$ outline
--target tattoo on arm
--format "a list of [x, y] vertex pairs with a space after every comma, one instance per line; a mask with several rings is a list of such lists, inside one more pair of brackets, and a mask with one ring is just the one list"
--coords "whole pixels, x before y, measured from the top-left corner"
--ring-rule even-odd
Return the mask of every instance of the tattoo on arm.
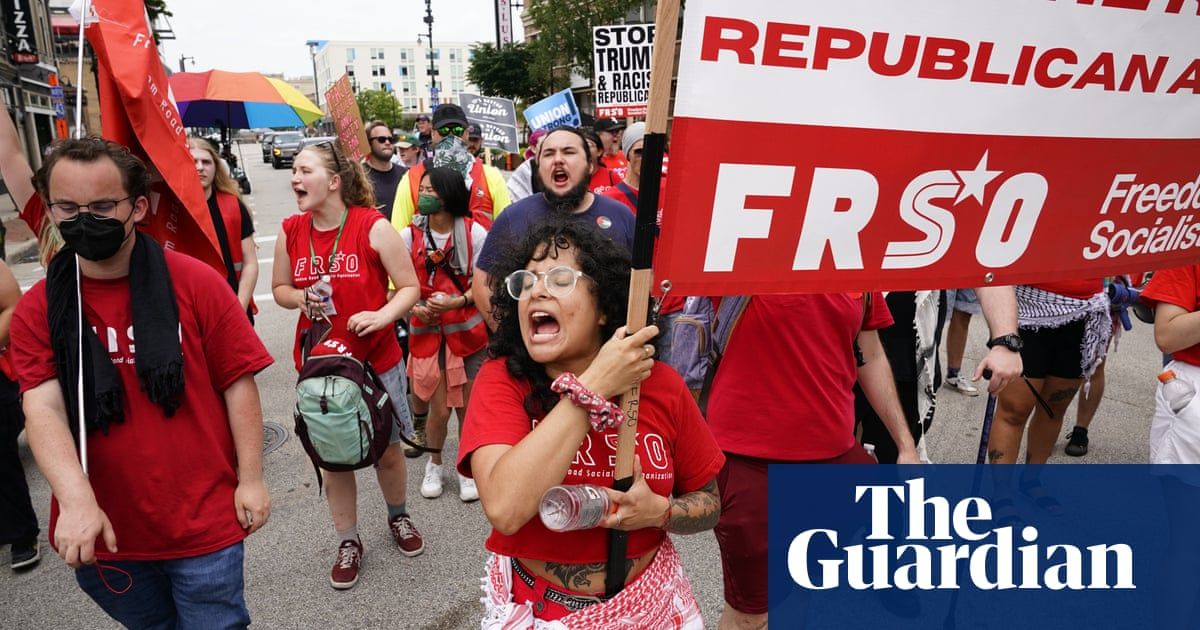
[[[588, 592], [603, 587], [603, 574], [608, 563], [603, 562], [583, 564], [569, 564], [546, 562], [544, 566], [546, 570], [557, 577], [564, 586], [573, 590]], [[626, 559], [624, 565], [625, 576], [632, 569], [634, 560]], [[598, 584], [593, 584], [593, 576], [598, 578]]]
[[683, 494], [672, 501], [671, 514], [667, 528], [669, 532], [680, 534], [691, 534], [709, 530], [715, 527], [719, 518], [721, 505], [717, 483], [715, 477], [701, 489]]
[[988, 463], [995, 463], [999, 460], [1005, 456], [1004, 452], [998, 449], [993, 449], [988, 451]]

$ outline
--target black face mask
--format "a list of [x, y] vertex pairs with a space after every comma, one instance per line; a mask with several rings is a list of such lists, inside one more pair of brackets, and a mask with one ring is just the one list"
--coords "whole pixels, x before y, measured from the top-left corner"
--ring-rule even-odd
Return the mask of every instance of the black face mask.
[[57, 227], [65, 243], [83, 258], [92, 261], [103, 261], [115, 255], [128, 237], [125, 231], [125, 226], [129, 219], [123, 221], [113, 218], [98, 217], [88, 212], [81, 212], [75, 218], [60, 222]]

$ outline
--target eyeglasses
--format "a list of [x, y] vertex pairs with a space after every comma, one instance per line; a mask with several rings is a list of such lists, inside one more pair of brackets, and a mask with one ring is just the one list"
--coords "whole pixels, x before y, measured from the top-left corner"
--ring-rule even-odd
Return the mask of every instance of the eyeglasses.
[[582, 272], [567, 266], [558, 266], [544, 272], [534, 272], [526, 270], [517, 270], [508, 275], [505, 279], [506, 290], [513, 299], [518, 301], [533, 290], [539, 277], [543, 279], [547, 291], [554, 297], [563, 298], [572, 293], [576, 286], [579, 277], [587, 275]]
[[393, 136], [379, 136], [377, 137], [372, 137], [371, 140], [377, 142], [381, 144], [393, 144], [396, 142], [396, 138]]
[[438, 128], [437, 131], [444, 137], [453, 136], [457, 137], [462, 135], [466, 129], [464, 126], [458, 125], [452, 126], [443, 126]]
[[331, 141], [322, 141], [324, 142], [317, 143], [311, 146], [327, 148], [334, 158], [336, 167], [336, 172], [340, 173], [342, 169], [342, 164], [339, 157], [336, 145]]
[[49, 204], [49, 207], [59, 219], [68, 219], [74, 217], [79, 213], [81, 209], [86, 208], [92, 214], [107, 217], [112, 216], [121, 202], [128, 200], [133, 199], [133, 195], [128, 197], [116, 200], [105, 200], [97, 201], [86, 204], [77, 204], [69, 202], [57, 202]]

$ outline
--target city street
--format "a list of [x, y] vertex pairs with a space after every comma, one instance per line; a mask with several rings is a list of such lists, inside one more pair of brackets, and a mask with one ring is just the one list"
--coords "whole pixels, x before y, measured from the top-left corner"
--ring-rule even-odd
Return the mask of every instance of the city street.
[[[387, 533], [385, 507], [372, 472], [359, 471], [359, 529], [366, 551], [360, 582], [351, 591], [335, 591], [329, 587], [329, 572], [336, 550], [334, 531], [312, 467], [291, 431], [295, 371], [291, 360], [296, 312], [279, 308], [270, 296], [271, 258], [281, 220], [296, 210], [288, 179], [290, 172], [262, 163], [258, 145], [248, 144], [241, 149], [254, 190], [246, 200], [255, 215], [260, 259], [257, 330], [277, 362], [258, 377], [266, 421], [286, 426], [289, 440], [263, 459], [274, 508], [268, 526], [247, 540], [246, 596], [254, 624], [266, 628], [478, 628], [486, 523], [479, 503], [464, 504], [457, 497], [458, 486], [450, 466], [446, 466], [445, 494], [437, 500], [426, 500], [417, 493], [425, 459], [409, 460], [409, 509], [426, 540], [426, 553], [412, 559], [402, 556]], [[1091, 430], [1091, 452], [1083, 459], [1064, 456], [1060, 439], [1052, 463], [1136, 463], [1145, 461], [1155, 382], [1161, 360], [1150, 327], [1135, 321], [1135, 329], [1121, 337], [1119, 351], [1111, 355], [1104, 401]], [[18, 575], [0, 567], [0, 608], [6, 616], [0, 626], [14, 628], [114, 627], [113, 623], [76, 586], [73, 575], [45, 542], [50, 492], [22, 438], [22, 451], [34, 501], [42, 523], [43, 560], [35, 570]], [[985, 396], [971, 398], [943, 389], [927, 446], [935, 463], [974, 462]], [[709, 627], [715, 627], [722, 605], [721, 567], [712, 533], [675, 538]], [[982, 318], [974, 318], [964, 368], [970, 371], [983, 355], [987, 330]], [[43, 275], [36, 262], [13, 266], [21, 286], [27, 288]], [[884, 610], [863, 612], [862, 619], [886, 620]], [[1061, 433], [1065, 436], [1074, 422], [1073, 407]], [[446, 447], [451, 461], [457, 450], [453, 436]]]

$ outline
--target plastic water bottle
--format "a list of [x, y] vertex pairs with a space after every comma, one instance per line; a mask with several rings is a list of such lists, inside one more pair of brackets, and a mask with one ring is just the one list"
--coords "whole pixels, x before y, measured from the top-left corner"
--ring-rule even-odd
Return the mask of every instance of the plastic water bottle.
[[338, 314], [332, 299], [332, 292], [331, 277], [328, 275], [322, 275], [317, 282], [310, 287], [314, 294], [321, 298], [322, 306], [322, 313], [328, 317]]
[[1189, 404], [1194, 397], [1196, 392], [1194, 386], [1189, 382], [1178, 377], [1173, 370], [1166, 370], [1158, 375], [1158, 379], [1162, 384], [1162, 393], [1173, 413], [1178, 413]]
[[606, 514], [610, 512], [612, 505], [607, 493], [601, 487], [594, 485], [559, 485], [550, 488], [544, 493], [539, 506], [539, 515], [544, 525], [550, 530], [559, 532], [589, 529], [597, 526]]

